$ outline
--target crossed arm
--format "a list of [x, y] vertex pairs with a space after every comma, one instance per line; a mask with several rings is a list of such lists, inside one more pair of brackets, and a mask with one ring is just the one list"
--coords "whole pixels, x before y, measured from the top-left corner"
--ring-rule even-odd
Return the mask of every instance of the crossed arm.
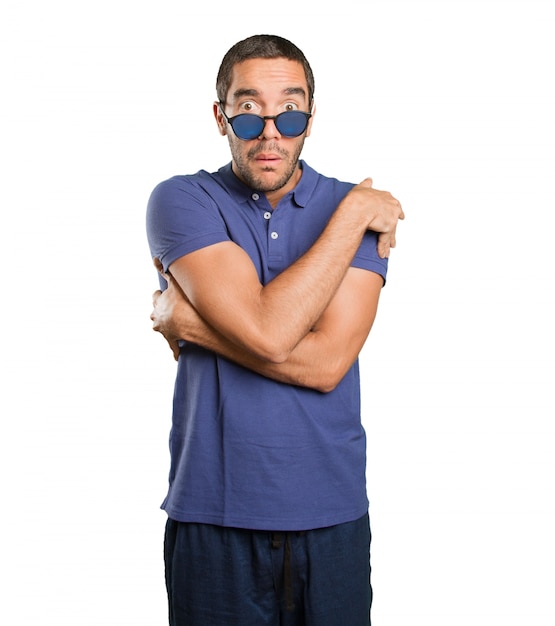
[[346, 373], [357, 357], [368, 335], [375, 317], [383, 279], [378, 274], [357, 268], [350, 268], [332, 300], [312, 329], [301, 339], [283, 362], [272, 362], [236, 345], [204, 320], [191, 304], [173, 277], [165, 274], [169, 286], [164, 292], [156, 291], [153, 297], [155, 327], [160, 325], [177, 359], [178, 351], [177, 339], [187, 339], [264, 376], [286, 383], [308, 387], [324, 392], [332, 391]]
[[383, 279], [377, 274], [349, 266], [367, 228], [383, 233], [380, 239], [384, 256], [394, 244], [396, 221], [404, 216], [399, 203], [386, 193], [373, 190], [371, 186], [362, 184], [354, 188], [339, 206], [321, 236], [309, 251], [289, 268], [265, 286], [261, 285], [253, 265], [244, 251], [231, 241], [206, 247], [178, 259], [169, 267], [168, 290], [154, 293], [153, 329], [162, 332], [176, 353], [176, 340], [183, 339], [196, 343], [256, 372], [279, 381], [313, 388], [325, 392], [332, 390], [352, 365], [364, 343], [374, 320]]

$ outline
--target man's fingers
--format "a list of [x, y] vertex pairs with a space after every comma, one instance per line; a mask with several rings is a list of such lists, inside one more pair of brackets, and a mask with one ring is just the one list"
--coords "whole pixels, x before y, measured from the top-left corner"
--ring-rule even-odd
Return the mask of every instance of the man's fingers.
[[396, 247], [396, 241], [395, 234], [390, 232], [391, 233], [379, 233], [378, 238], [377, 251], [380, 258], [388, 258], [390, 253], [390, 249]]
[[180, 352], [180, 348], [178, 343], [177, 340], [170, 339], [166, 339], [172, 351], [174, 359], [178, 362]]
[[153, 306], [155, 306], [158, 299], [162, 293], [160, 290], [156, 290], [152, 295], [152, 302]]
[[369, 177], [368, 177], [361, 181], [360, 186], [371, 188], [373, 187], [373, 179]]
[[169, 284], [171, 277], [172, 276], [168, 273], [170, 272], [165, 272], [163, 266], [161, 262], [157, 257], [153, 258], [153, 262], [157, 270], [166, 281]]
[[153, 293], [152, 298], [152, 304], [154, 308], [150, 315], [150, 319], [154, 322], [153, 326], [153, 330], [158, 331], [159, 327], [159, 326], [156, 320], [157, 320], [156, 313], [156, 307], [158, 299], [161, 295], [163, 293], [159, 290], [157, 290]]

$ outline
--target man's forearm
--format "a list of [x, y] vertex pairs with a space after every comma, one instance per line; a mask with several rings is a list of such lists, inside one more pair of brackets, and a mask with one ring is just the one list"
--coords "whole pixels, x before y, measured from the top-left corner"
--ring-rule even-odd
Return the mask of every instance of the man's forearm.
[[402, 213], [399, 203], [386, 192], [380, 192], [361, 184], [353, 189], [340, 204], [321, 235], [308, 252], [268, 284], [261, 286], [251, 263], [244, 252], [234, 247], [201, 250], [181, 258], [169, 268], [188, 298], [206, 321], [232, 342], [266, 360], [278, 363], [285, 361], [298, 343], [309, 332], [333, 298], [347, 271], [366, 231], [371, 228], [379, 232], [394, 232], [397, 220]]
[[207, 323], [188, 301], [173, 279], [169, 277], [168, 289], [163, 293], [158, 291], [154, 297], [154, 309], [152, 317], [155, 322], [155, 329], [163, 333], [173, 346], [176, 339], [180, 338], [199, 345], [260, 374], [281, 382], [313, 388], [322, 391], [329, 391], [338, 384], [357, 357], [373, 324], [383, 283], [380, 275], [364, 270], [351, 268], [332, 301], [322, 316], [282, 363], [274, 363], [232, 342]]
[[335, 385], [337, 381], [333, 379], [333, 370], [330, 370], [330, 355], [323, 354], [322, 346], [318, 347], [318, 334], [311, 331], [300, 341], [284, 362], [280, 363], [274, 363], [262, 359], [231, 342], [218, 332], [197, 316], [196, 324], [176, 329], [180, 336], [186, 336], [189, 341], [216, 353], [229, 360], [261, 375], [283, 383], [307, 387], [323, 392], [330, 391]]

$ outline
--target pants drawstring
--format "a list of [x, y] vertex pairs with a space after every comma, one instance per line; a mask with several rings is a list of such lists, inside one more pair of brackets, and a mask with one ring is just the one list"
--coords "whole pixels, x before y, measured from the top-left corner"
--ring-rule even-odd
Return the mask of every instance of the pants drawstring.
[[271, 533], [272, 549], [280, 549], [283, 541], [283, 535], [285, 536], [283, 570], [283, 581], [285, 601], [285, 607], [287, 612], [291, 612], [295, 609], [295, 605], [293, 597], [293, 584], [292, 563], [291, 554], [290, 533]]

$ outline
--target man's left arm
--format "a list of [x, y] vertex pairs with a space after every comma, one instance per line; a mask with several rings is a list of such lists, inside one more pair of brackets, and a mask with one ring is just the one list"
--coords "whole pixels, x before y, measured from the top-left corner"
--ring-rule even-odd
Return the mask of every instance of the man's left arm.
[[153, 328], [164, 335], [177, 355], [176, 340], [182, 339], [195, 343], [257, 373], [280, 382], [312, 388], [322, 392], [328, 392], [334, 389], [353, 364], [361, 350], [374, 322], [383, 281], [380, 275], [367, 270], [351, 267], [339, 287], [327, 308], [314, 326], [297, 345], [284, 363], [274, 363], [260, 359], [231, 342], [206, 323], [197, 313], [174, 280], [168, 275], [168, 289], [162, 293], [158, 291], [154, 293]]

